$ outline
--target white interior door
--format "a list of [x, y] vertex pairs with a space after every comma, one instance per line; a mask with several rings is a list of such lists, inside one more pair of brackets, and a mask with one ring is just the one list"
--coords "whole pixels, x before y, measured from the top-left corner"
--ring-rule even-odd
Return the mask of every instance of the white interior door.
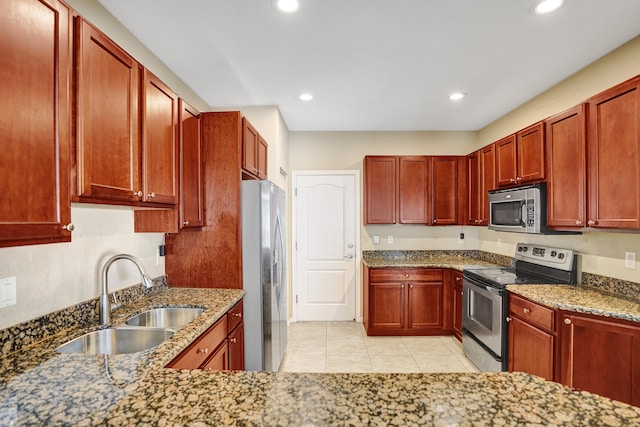
[[359, 233], [358, 223], [359, 213], [359, 171], [333, 171], [331, 172], [294, 172], [294, 203], [293, 210], [294, 238], [293, 247], [294, 253], [293, 290], [294, 318], [299, 321], [333, 321], [358, 320], [356, 307], [360, 305], [357, 290], [357, 276]]

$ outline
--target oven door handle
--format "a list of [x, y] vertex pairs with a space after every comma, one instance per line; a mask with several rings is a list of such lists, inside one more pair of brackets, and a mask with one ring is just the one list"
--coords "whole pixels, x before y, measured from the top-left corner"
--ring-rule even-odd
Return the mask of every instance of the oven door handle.
[[500, 296], [504, 294], [504, 290], [482, 283], [477, 280], [472, 279], [468, 277], [464, 277], [464, 280], [468, 282], [471, 285], [485, 290]]

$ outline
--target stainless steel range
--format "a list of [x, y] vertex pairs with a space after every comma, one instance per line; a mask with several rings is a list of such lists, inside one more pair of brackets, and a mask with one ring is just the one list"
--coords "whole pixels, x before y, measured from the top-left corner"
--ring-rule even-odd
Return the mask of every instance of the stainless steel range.
[[577, 254], [571, 250], [555, 248], [523, 243], [518, 243], [515, 256], [515, 267], [464, 269], [463, 293], [462, 330], [464, 352], [482, 372], [498, 372], [507, 370], [508, 338], [508, 293], [505, 285], [538, 284], [568, 284], [577, 282]]

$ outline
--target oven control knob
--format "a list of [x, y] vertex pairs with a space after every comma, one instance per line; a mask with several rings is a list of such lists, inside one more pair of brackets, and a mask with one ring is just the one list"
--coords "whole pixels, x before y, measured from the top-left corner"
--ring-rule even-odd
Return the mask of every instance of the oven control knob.
[[550, 256], [552, 257], [556, 257], [558, 255], [557, 251], [551, 251]]
[[564, 260], [565, 254], [563, 253], [559, 253], [558, 255], [558, 259], [562, 260], [563, 258]]

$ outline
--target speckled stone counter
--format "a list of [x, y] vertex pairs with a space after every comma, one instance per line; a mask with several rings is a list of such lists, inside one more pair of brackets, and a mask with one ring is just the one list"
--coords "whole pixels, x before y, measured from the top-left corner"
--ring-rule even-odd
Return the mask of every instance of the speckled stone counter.
[[633, 321], [640, 322], [640, 300], [615, 294], [592, 287], [577, 285], [508, 285], [507, 289], [513, 293], [553, 308], [616, 318]]
[[511, 258], [503, 256], [476, 251], [415, 251], [364, 251], [363, 256], [363, 264], [370, 268], [388, 268], [393, 267], [397, 268], [412, 267], [451, 268], [461, 271], [467, 268], [472, 268], [493, 267], [501, 265], [507, 265], [511, 262]]

